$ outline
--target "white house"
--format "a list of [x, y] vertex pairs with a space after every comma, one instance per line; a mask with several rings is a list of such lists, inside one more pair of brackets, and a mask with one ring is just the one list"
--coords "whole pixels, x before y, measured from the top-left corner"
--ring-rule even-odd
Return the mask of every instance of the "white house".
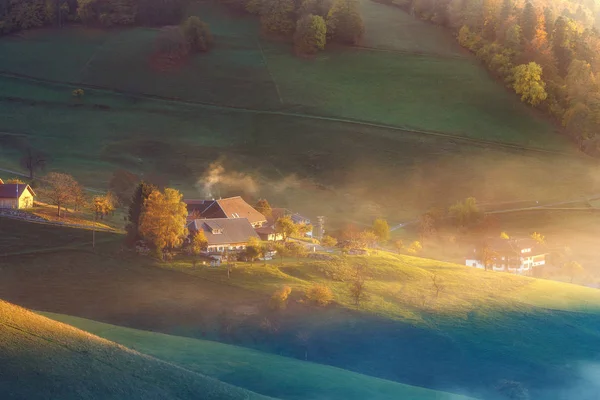
[[[487, 267], [497, 272], [509, 272], [524, 275], [528, 275], [535, 267], [539, 267], [545, 265], [546, 251], [534, 240], [529, 238], [515, 239], [504, 239], [499, 238], [487, 241], [487, 246], [492, 255], [490, 265]], [[481, 269], [486, 269], [481, 256], [483, 245], [478, 248], [474, 248], [465, 258], [465, 265]]]

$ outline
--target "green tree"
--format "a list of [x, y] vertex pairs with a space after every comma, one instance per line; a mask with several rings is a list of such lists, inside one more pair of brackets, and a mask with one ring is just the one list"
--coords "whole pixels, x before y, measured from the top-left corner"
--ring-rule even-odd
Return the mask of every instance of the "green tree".
[[293, 0], [273, 0], [264, 2], [261, 8], [261, 25], [264, 31], [273, 34], [287, 36], [291, 34], [294, 30], [294, 10], [295, 8]]
[[288, 238], [296, 234], [297, 232], [297, 226], [289, 216], [279, 218], [276, 222], [275, 225], [276, 232], [282, 235], [284, 242], [287, 242]]
[[190, 16], [181, 26], [181, 28], [189, 49], [194, 52], [205, 52], [209, 50], [213, 43], [213, 37], [207, 24], [195, 16]]
[[536, 34], [537, 22], [537, 17], [535, 9], [532, 3], [528, 1], [525, 5], [522, 12], [520, 25], [521, 25], [523, 32], [523, 38], [529, 42], [533, 40]]
[[530, 62], [530, 63], [517, 66], [514, 70], [514, 82], [513, 87], [516, 93], [521, 95], [521, 100], [535, 106], [542, 102], [547, 98], [547, 94], [545, 90], [545, 83], [542, 79], [542, 67], [538, 64], [534, 62]]
[[507, 47], [512, 50], [516, 52], [520, 52], [522, 47], [521, 43], [523, 38], [522, 29], [519, 24], [513, 23], [507, 28], [504, 40]]
[[205, 234], [203, 230], [199, 230], [193, 235], [190, 247], [190, 251], [193, 257], [193, 266], [195, 267], [197, 262], [197, 258], [201, 253], [201, 252], [207, 248], [208, 242]]
[[450, 217], [454, 220], [455, 224], [460, 227], [464, 227], [476, 223], [481, 217], [481, 213], [478, 207], [476, 199], [471, 196], [463, 201], [459, 201], [449, 208], [449, 213]]
[[141, 213], [145, 202], [153, 191], [157, 190], [157, 187], [142, 181], [137, 187], [134, 192], [130, 202], [128, 213], [127, 237], [127, 241], [131, 246], [137, 241], [141, 239], [138, 231]]
[[326, 25], [327, 37], [334, 42], [353, 45], [358, 43], [364, 34], [364, 25], [359, 8], [359, 4], [357, 0], [334, 0], [332, 6], [327, 15]]
[[372, 230], [375, 235], [376, 235], [379, 242], [387, 242], [390, 237], [390, 228], [387, 221], [381, 218], [379, 218], [373, 221]]
[[591, 66], [588, 62], [576, 59], [571, 62], [566, 79], [566, 83], [569, 103], [574, 104], [579, 103], [587, 103], [589, 94], [597, 90], [598, 88], [597, 82]]
[[153, 246], [160, 259], [163, 259], [162, 253], [164, 248], [176, 248], [181, 246], [188, 233], [186, 226], [187, 212], [187, 206], [182, 200], [182, 194], [178, 191], [174, 189], [166, 188], [162, 194], [159, 190], [152, 191], [144, 203], [140, 217], [139, 226], [139, 233], [142, 239]]
[[294, 36], [294, 43], [296, 51], [301, 54], [314, 54], [320, 50], [324, 49], [326, 42], [326, 25], [323, 17], [310, 14], [302, 17], [297, 21], [296, 30]]
[[245, 253], [247, 258], [250, 260], [251, 264], [253, 264], [255, 260], [263, 255], [265, 250], [262, 242], [257, 238], [251, 237], [247, 243]]
[[260, 199], [253, 208], [264, 216], [268, 218], [272, 218], [272, 208], [268, 201], [265, 199]]

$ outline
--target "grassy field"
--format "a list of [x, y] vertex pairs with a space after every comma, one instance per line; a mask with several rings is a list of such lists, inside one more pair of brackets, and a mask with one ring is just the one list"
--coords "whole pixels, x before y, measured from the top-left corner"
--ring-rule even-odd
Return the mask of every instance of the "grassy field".
[[[93, 31], [82, 33], [80, 28], [68, 28], [59, 32], [40, 30], [0, 41], [0, 70], [65, 82], [95, 85], [131, 92], [258, 109], [291, 109], [306, 113], [346, 118], [393, 125], [405, 128], [431, 130], [477, 138], [562, 150], [567, 145], [550, 124], [535, 115], [513, 95], [499, 87], [474, 60], [449, 43], [452, 39], [434, 27], [418, 21], [402, 24], [410, 18], [400, 10], [388, 8], [384, 19], [391, 27], [387, 36], [381, 33], [383, 5], [364, 0], [362, 4], [365, 16], [367, 46], [380, 47], [388, 43], [395, 50], [409, 52], [400, 53], [340, 48], [328, 50], [313, 60], [304, 60], [293, 56], [289, 46], [259, 38], [257, 22], [250, 17], [235, 17], [210, 2], [194, 2], [189, 14], [201, 15], [214, 29], [216, 46], [213, 52], [195, 58], [178, 71], [163, 72], [153, 70], [149, 62], [158, 30], [140, 28], [105, 32]], [[41, 61], [53, 64], [41, 71], [34, 67]], [[70, 70], [62, 71], [60, 66], [68, 61]], [[423, 55], [409, 54], [423, 48]], [[68, 49], [78, 55], [62, 54]]]
[[[89, 247], [91, 250], [92, 240], [92, 231], [86, 230], [33, 223], [26, 223], [12, 219], [0, 218], [0, 250], [0, 254], [4, 255], [19, 254], [24, 254], [32, 252], [44, 252], [59, 249]], [[116, 240], [120, 240], [121, 236], [113, 233], [103, 232], [96, 232], [96, 239], [100, 242], [113, 242]], [[29, 240], [22, 240], [27, 237]]]
[[0, 300], [0, 390], [3, 399], [46, 399], [51, 398], [76, 399], [197, 399], [200, 392], [203, 399], [265, 399], [267, 398], [155, 359], [67, 325], [54, 321]]
[[[41, 311], [70, 315], [122, 326], [180, 336], [218, 341], [340, 368], [405, 384], [494, 400], [496, 386], [503, 380], [519, 381], [530, 390], [532, 398], [556, 399], [592, 397], [564, 395], [573, 385], [589, 385], [582, 366], [599, 362], [596, 351], [600, 326], [600, 291], [589, 288], [498, 273], [489, 273], [454, 264], [381, 252], [367, 257], [349, 257], [350, 264], [366, 264], [372, 277], [366, 284], [370, 299], [357, 308], [350, 300], [347, 283], [330, 281], [320, 270], [323, 261], [287, 259], [282, 267], [278, 261], [253, 265], [239, 263], [228, 278], [224, 269], [199, 266], [195, 268], [185, 259], [158, 264], [150, 259], [116, 251], [114, 244], [106, 243], [98, 247], [94, 253], [75, 249], [49, 252], [41, 256], [6, 257], [0, 260], [0, 297], [17, 304]], [[335, 303], [325, 308], [315, 307], [303, 301], [303, 291], [315, 281], [332, 287]], [[270, 293], [285, 284], [293, 288], [288, 308], [282, 312], [274, 312], [267, 307]], [[434, 274], [444, 287], [437, 296], [432, 283]], [[39, 234], [32, 229], [23, 233], [24, 240]]]
[[345, 400], [389, 400], [403, 398], [430, 400], [456, 399], [466, 399], [466, 397], [414, 387], [350, 372], [341, 369], [264, 353], [249, 349], [209, 341], [173, 336], [121, 327], [65, 315], [46, 313], [47, 317], [73, 326], [143, 353], [213, 378], [266, 395], [288, 400], [314, 399]]
[[[376, 50], [333, 47], [312, 60], [294, 58], [288, 45], [259, 37], [256, 19], [231, 15], [213, 3], [195, 2], [189, 12], [208, 20], [217, 38], [215, 50], [197, 57], [179, 71], [159, 72], [152, 69], [147, 59], [157, 30], [141, 28], [104, 31], [69, 27], [59, 31], [47, 30], [32, 31], [0, 40], [0, 70], [32, 76], [55, 83], [0, 74], [0, 168], [19, 170], [20, 147], [30, 145], [46, 151], [54, 158], [48, 169], [72, 173], [88, 187], [105, 189], [112, 171], [121, 167], [144, 176], [161, 175], [161, 180], [193, 197], [207, 196], [201, 185], [209, 164], [219, 161], [227, 171], [217, 193], [222, 195], [243, 193], [250, 199], [266, 197], [276, 204], [298, 210], [311, 216], [326, 215], [332, 223], [349, 220], [367, 224], [377, 215], [401, 222], [434, 205], [442, 207], [471, 194], [483, 202], [567, 197], [600, 190], [596, 162], [579, 157], [569, 143], [516, 98], [492, 81], [471, 57], [449, 42], [438, 28], [410, 18], [400, 10], [364, 0], [363, 6], [367, 33], [364, 44]], [[345, 118], [395, 125], [398, 129], [353, 123]], [[81, 85], [87, 90], [83, 100], [74, 99], [70, 92]], [[411, 132], [405, 129], [437, 130], [442, 136]], [[186, 100], [219, 104], [215, 107], [191, 103]], [[509, 149], [488, 141], [516, 144]], [[384, 32], [380, 17], [391, 24]], [[519, 146], [550, 151], [546, 153], [523, 149]], [[171, 101], [140, 94], [167, 96]], [[101, 85], [104, 91], [86, 85]], [[485, 141], [466, 142], [462, 138]]]

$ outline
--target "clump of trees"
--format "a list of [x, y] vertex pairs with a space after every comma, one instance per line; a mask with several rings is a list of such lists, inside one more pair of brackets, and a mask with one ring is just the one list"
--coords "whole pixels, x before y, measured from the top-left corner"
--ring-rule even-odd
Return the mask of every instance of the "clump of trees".
[[328, 286], [320, 284], [315, 284], [306, 290], [305, 296], [307, 300], [319, 306], [325, 306], [329, 304], [333, 299], [333, 295], [330, 288]]
[[359, 8], [359, 4], [357, 0], [335, 0], [327, 15], [327, 35], [330, 40], [335, 42], [353, 45], [358, 44], [364, 33], [364, 25]]
[[78, 21], [87, 25], [106, 26], [139, 24], [148, 25], [161, 25], [172, 24], [180, 21], [188, 0], [18, 0], [1, 0], [0, 5], [0, 35], [22, 30], [41, 27], [50, 25], [61, 26], [67, 22]]
[[326, 42], [326, 25], [323, 17], [316, 15], [308, 14], [299, 19], [296, 24], [296, 30], [294, 36], [294, 44], [296, 52], [300, 54], [314, 54], [324, 49]]
[[[460, 44], [474, 53], [494, 76], [520, 95], [522, 101], [544, 111], [564, 126], [568, 134], [579, 143], [582, 150], [594, 156], [600, 156], [600, 85], [598, 81], [600, 72], [600, 33], [598, 29], [598, 3], [567, 0], [559, 2], [550, 0], [516, 2], [512, 0], [486, 1], [445, 0], [438, 1], [406, 0], [401, 3], [403, 8], [420, 18], [455, 30]], [[332, 33], [328, 24], [328, 35]]]
[[81, 186], [71, 175], [60, 173], [52, 172], [45, 176], [44, 185], [42, 188], [41, 193], [50, 203], [57, 206], [57, 215], [61, 217], [61, 210], [66, 207], [70, 206], [77, 208], [81, 207], [85, 205], [85, 197]]

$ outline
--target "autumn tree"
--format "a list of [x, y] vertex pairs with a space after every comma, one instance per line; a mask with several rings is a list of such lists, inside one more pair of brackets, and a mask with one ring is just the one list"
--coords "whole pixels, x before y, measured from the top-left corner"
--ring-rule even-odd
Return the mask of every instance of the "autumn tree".
[[287, 242], [288, 238], [296, 234], [297, 232], [297, 226], [289, 216], [285, 216], [280, 218], [276, 221], [275, 226], [276, 232], [282, 235], [284, 242]]
[[359, 4], [357, 0], [334, 0], [332, 6], [327, 15], [326, 24], [327, 37], [331, 40], [339, 43], [355, 45], [360, 41], [364, 33], [364, 25], [359, 8]]
[[325, 235], [321, 240], [321, 245], [322, 245], [326, 247], [335, 247], [337, 244], [337, 240], [334, 238], [328, 235]]
[[109, 214], [115, 210], [115, 206], [117, 201], [116, 196], [110, 192], [105, 195], [95, 196], [93, 200], [93, 208], [95, 219], [104, 219], [105, 216]]
[[265, 249], [263, 243], [257, 238], [251, 237], [248, 242], [246, 246], [245, 253], [246, 256], [250, 261], [252, 265], [256, 259], [264, 255]]
[[296, 51], [300, 54], [314, 54], [324, 49], [326, 42], [326, 25], [323, 17], [316, 15], [309, 14], [302, 17], [297, 21], [295, 34], [294, 35], [294, 43]]
[[193, 266], [196, 267], [197, 258], [202, 252], [202, 251], [206, 249], [208, 244], [208, 241], [204, 232], [201, 228], [200, 230], [196, 231], [193, 236], [191, 242], [190, 247], [190, 251], [193, 257]]
[[268, 201], [265, 199], [260, 199], [253, 208], [264, 216], [268, 218], [272, 217], [272, 208]]
[[263, 2], [260, 13], [260, 20], [262, 28], [265, 32], [278, 35], [287, 36], [291, 34], [294, 30], [294, 10], [295, 8], [293, 0], [274, 0]]
[[127, 241], [129, 244], [133, 244], [140, 239], [139, 230], [140, 217], [142, 213], [145, 202], [153, 191], [158, 190], [157, 186], [144, 182], [139, 183], [132, 196], [129, 207], [128, 214], [127, 237]]
[[207, 52], [213, 43], [213, 37], [210, 31], [209, 25], [202, 21], [196, 16], [191, 16], [185, 20], [181, 26], [181, 29], [190, 51], [195, 52]]
[[304, 237], [308, 234], [313, 231], [314, 227], [310, 224], [303, 223], [301, 224], [297, 224], [296, 227], [297, 234], [302, 237]]
[[291, 287], [285, 286], [280, 289], [276, 290], [272, 295], [269, 302], [269, 307], [273, 310], [284, 310], [287, 306], [288, 298], [292, 291]]
[[83, 189], [75, 179], [71, 175], [53, 172], [45, 176], [44, 181], [44, 186], [41, 194], [51, 202], [52, 204], [57, 206], [57, 215], [61, 217], [61, 209], [67, 206], [76, 204], [83, 196]]
[[436, 224], [434, 217], [431, 214], [427, 213], [420, 216], [419, 221], [419, 236], [422, 243], [427, 239], [433, 236], [437, 233]]
[[353, 300], [356, 306], [360, 306], [360, 304], [368, 299], [368, 295], [366, 292], [367, 281], [369, 277], [368, 271], [366, 265], [358, 264], [353, 268], [352, 275], [349, 288], [350, 296]]
[[27, 184], [24, 181], [18, 178], [12, 178], [4, 181], [5, 184]]
[[333, 299], [333, 295], [330, 288], [328, 286], [319, 284], [315, 284], [306, 290], [306, 299], [320, 306], [325, 306], [329, 304]]
[[417, 241], [413, 241], [406, 250], [409, 254], [415, 255], [422, 251], [422, 246], [421, 242]]
[[545, 100], [547, 96], [545, 89], [546, 84], [542, 79], [542, 69], [540, 65], [534, 62], [530, 62], [530, 63], [517, 66], [514, 70], [514, 82], [513, 87], [516, 93], [521, 95], [521, 100], [535, 106]]
[[166, 188], [163, 193], [158, 190], [153, 190], [145, 201], [141, 212], [139, 224], [139, 233], [142, 239], [153, 246], [161, 260], [163, 257], [163, 250], [166, 248], [176, 248], [181, 246], [188, 234], [185, 222], [187, 217], [187, 206], [182, 200], [182, 195], [179, 191], [170, 188]]
[[486, 271], [493, 266], [499, 254], [489, 246], [489, 244], [484, 242], [478, 250], [477, 257], [482, 264], [483, 264]]
[[545, 244], [545, 237], [541, 234], [537, 232], [533, 232], [530, 236], [532, 239], [536, 241], [536, 243], [541, 244]]
[[376, 235], [379, 242], [387, 242], [390, 237], [390, 229], [387, 220], [380, 218], [374, 220], [372, 227], [372, 232]]

